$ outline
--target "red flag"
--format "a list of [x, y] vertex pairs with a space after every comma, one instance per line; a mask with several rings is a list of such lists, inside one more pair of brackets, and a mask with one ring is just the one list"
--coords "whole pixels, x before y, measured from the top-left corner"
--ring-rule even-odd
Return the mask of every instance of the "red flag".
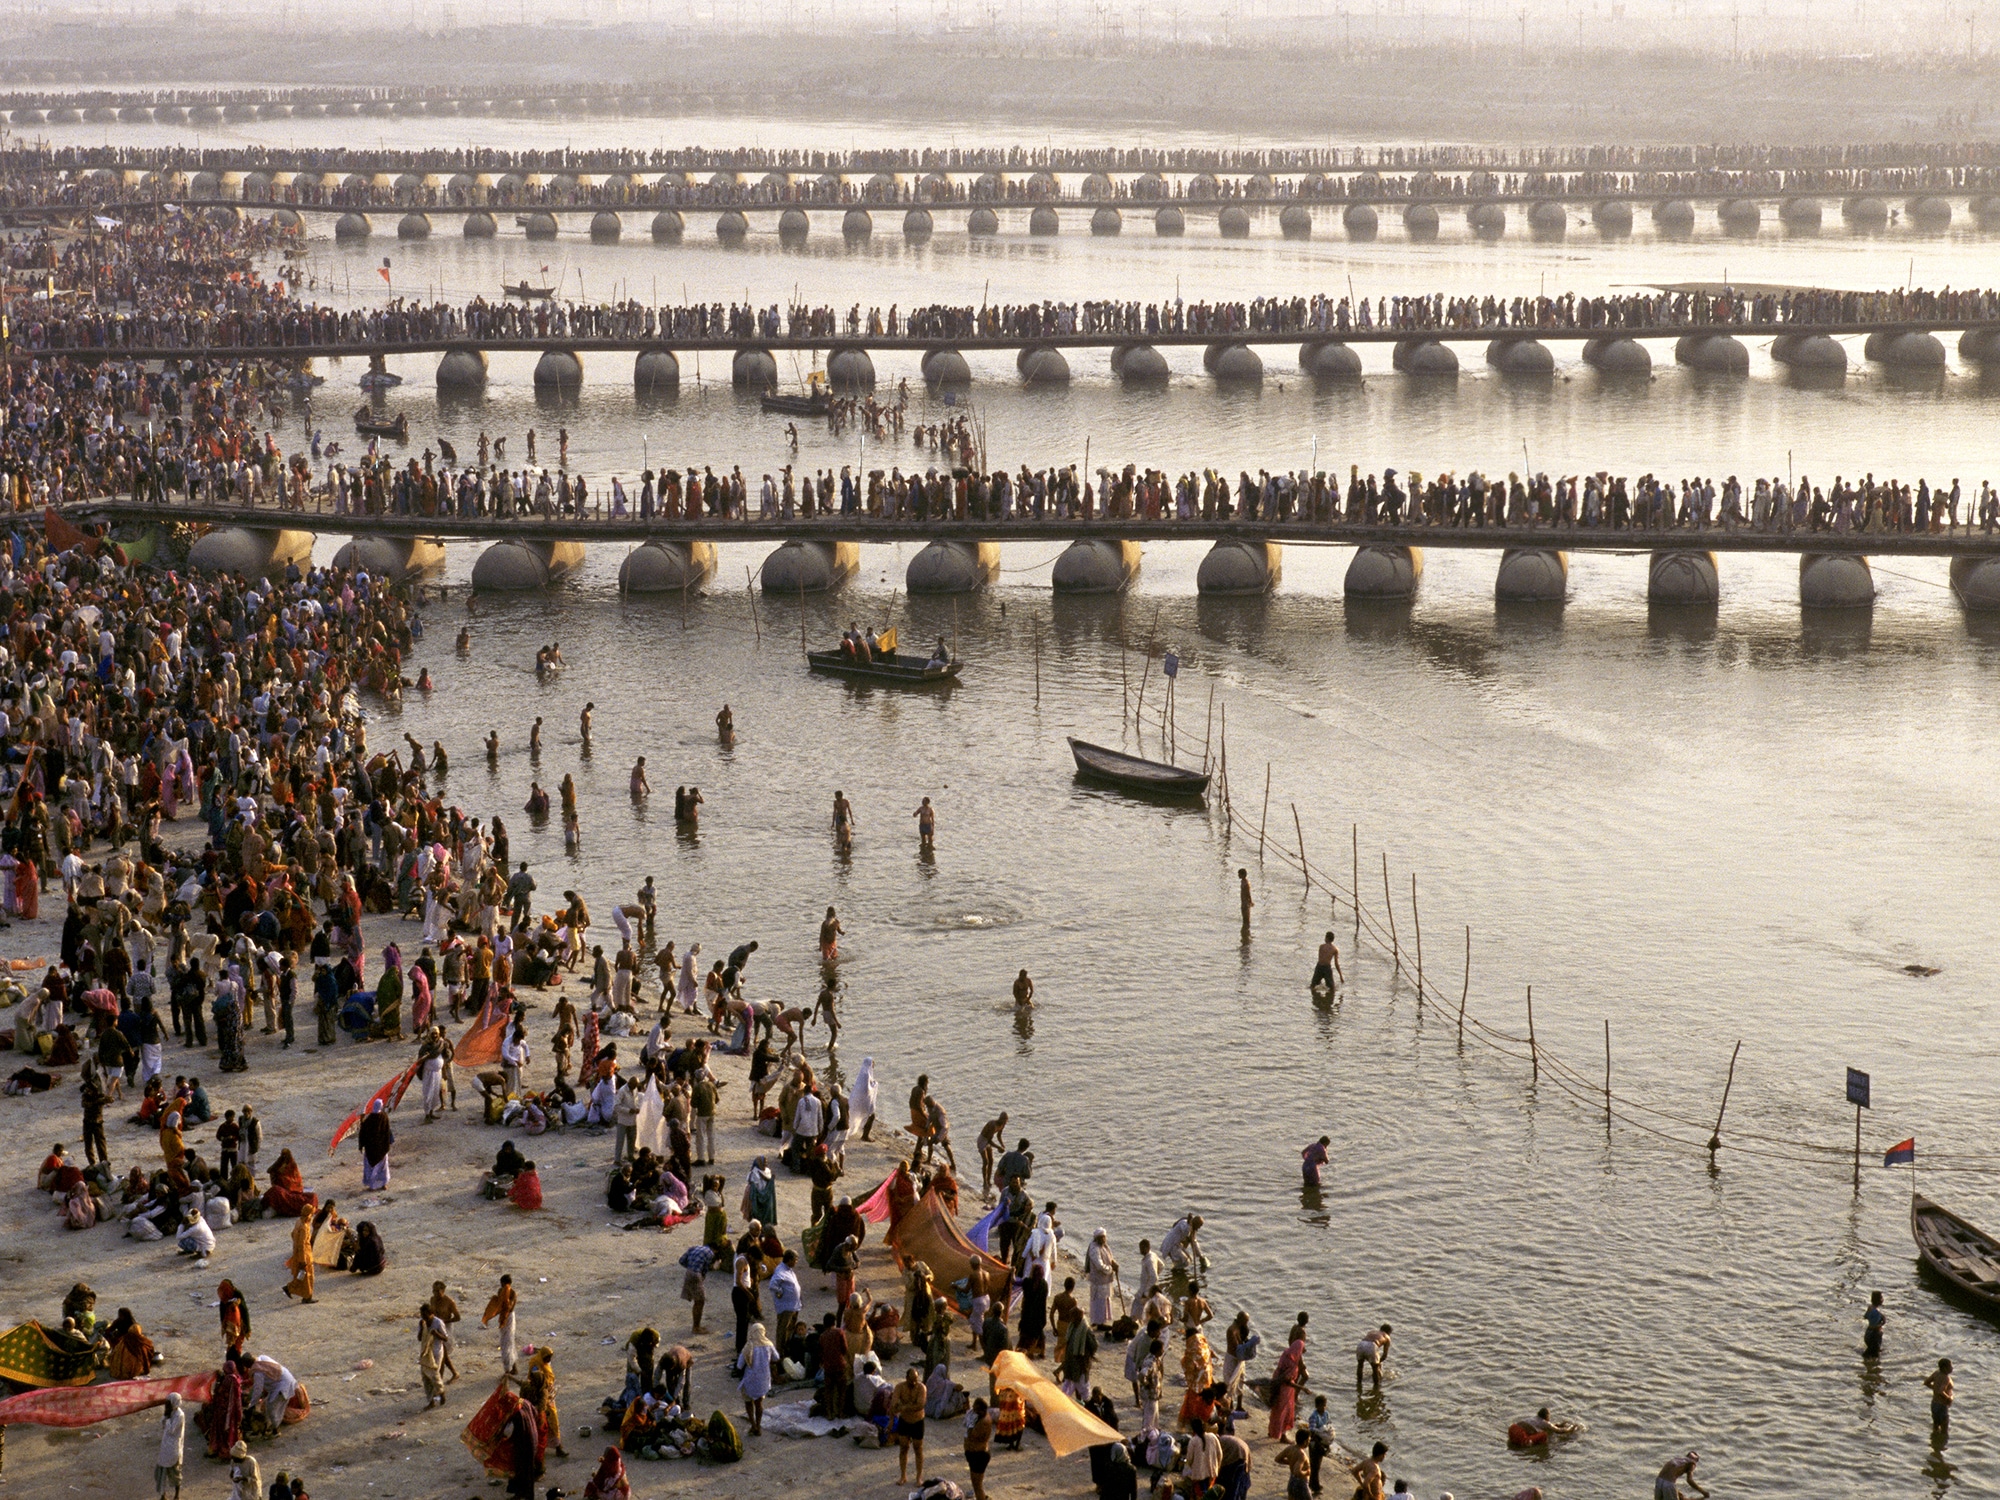
[[69, 522], [52, 507], [47, 507], [44, 516], [45, 536], [52, 551], [61, 552], [81, 547], [93, 556], [97, 550], [95, 541]]
[[378, 268], [378, 273], [386, 284], [392, 284], [390, 270], [386, 264], [382, 267]]
[[342, 1142], [377, 1102], [383, 1103], [385, 1112], [394, 1110], [399, 1104], [418, 1071], [419, 1063], [413, 1061], [407, 1069], [390, 1079], [358, 1110], [346, 1117], [335, 1132], [329, 1144], [329, 1156], [334, 1155]]

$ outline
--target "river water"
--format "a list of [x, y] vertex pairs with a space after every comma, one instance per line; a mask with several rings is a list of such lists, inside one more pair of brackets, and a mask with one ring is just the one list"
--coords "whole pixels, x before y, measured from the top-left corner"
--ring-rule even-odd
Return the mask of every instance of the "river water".
[[[1413, 609], [1360, 611], [1341, 600], [1345, 549], [1289, 548], [1282, 587], [1266, 601], [1197, 601], [1198, 543], [1153, 546], [1131, 595], [1083, 603], [1050, 596], [1051, 544], [1009, 544], [997, 588], [955, 603], [897, 593], [912, 547], [871, 547], [844, 597], [753, 604], [745, 583], [764, 548], [724, 544], [711, 598], [621, 601], [616, 547], [593, 547], [582, 575], [549, 596], [481, 603], [469, 659], [454, 656], [455, 596], [417, 654], [438, 688], [377, 727], [447, 744], [455, 800], [504, 813], [547, 894], [576, 883], [598, 909], [657, 876], [664, 933], [717, 952], [758, 937], [752, 992], [811, 1004], [818, 914], [835, 902], [846, 926], [843, 1073], [873, 1054], [891, 1117], [920, 1068], [953, 1113], [961, 1146], [1002, 1106], [1038, 1150], [1037, 1195], [1056, 1197], [1075, 1248], [1102, 1224], [1127, 1264], [1186, 1207], [1204, 1213], [1221, 1317], [1246, 1306], [1273, 1346], [1298, 1308], [1313, 1312], [1313, 1369], [1350, 1444], [1384, 1440], [1418, 1494], [1638, 1495], [1667, 1456], [1693, 1446], [1718, 1494], [1985, 1494], [2000, 1488], [2000, 1333], [1919, 1282], [1908, 1229], [1908, 1174], [1881, 1169], [1882, 1147], [1914, 1134], [1923, 1188], [1989, 1225], [1999, 1221], [1993, 949], [1997, 632], [1961, 614], [1935, 561], [1890, 561], [1872, 615], [1803, 619], [1792, 559], [1724, 556], [1720, 610], [1692, 617], [1647, 609], [1644, 556], [1577, 556], [1566, 610], [1495, 612], [1490, 554], [1435, 552]], [[1694, 378], [1657, 345], [1653, 382], [1605, 388], [1560, 345], [1557, 382], [1526, 387], [1489, 378], [1472, 347], [1455, 386], [1406, 385], [1372, 349], [1364, 386], [1315, 392], [1272, 349], [1262, 392], [1216, 392], [1183, 350], [1169, 391], [1130, 396], [1087, 354], [1068, 391], [1020, 391], [1005, 356], [975, 356], [971, 399], [996, 464], [1134, 460], [1161, 466], [1444, 468], [1655, 471], [1987, 477], [1994, 398], [1971, 372], [1900, 384], [1862, 365], [1835, 391], [1793, 390], [1757, 350], [1747, 382]], [[1153, 235], [966, 238], [948, 213], [928, 246], [906, 248], [890, 215], [865, 251], [843, 248], [830, 220], [801, 253], [762, 233], [730, 252], [692, 215], [685, 245], [655, 248], [635, 222], [619, 247], [458, 239], [335, 247], [316, 220], [312, 273], [346, 298], [431, 288], [461, 299], [546, 263], [589, 293], [827, 303], [1249, 296], [1319, 290], [1525, 293], [1731, 277], [1832, 286], [1990, 284], [1994, 247], [1975, 233], [1847, 235], [1832, 206], [1819, 238], [1662, 241], [1531, 241], [1406, 243], [1391, 219], [1373, 245], [1349, 245], [1328, 218], [1310, 243]], [[785, 460], [780, 432], [689, 359], [679, 400], [640, 409], [624, 361], [591, 361], [578, 405], [537, 407], [526, 357], [497, 356], [485, 403], [439, 412], [424, 358], [390, 400], [424, 441], [569, 429], [573, 461], [598, 478], [666, 460], [770, 470]], [[1410, 874], [1419, 877], [1427, 978], [1489, 1025], [1525, 1039], [1530, 984], [1539, 1045], [1593, 1081], [1610, 1021], [1619, 1125], [1508, 1049], [1458, 1037], [1339, 905], [1347, 988], [1324, 1008], [1304, 988], [1330, 899], [1256, 845], [1267, 815], [1270, 843], [1306, 850], [1344, 885], [1354, 856], [1377, 924], [1386, 851], [1401, 941], [1411, 943]], [[1185, 754], [1226, 736], [1235, 810], [1160, 810], [1076, 785], [1064, 735], [1115, 743], [1149, 638], [1180, 653], [1176, 714]], [[809, 678], [797, 642], [891, 614], [914, 641], [955, 630], [967, 681], [951, 698], [897, 697]], [[1505, 1426], [1545, 1402], [1588, 1423], [1588, 1436], [1546, 1459], [1507, 1454]], [[1379, 1402], [1344, 1394], [1347, 1349], [1379, 1321], [1395, 1324], [1394, 1377]], [[515, 811], [569, 770], [582, 794], [583, 857]], [[1852, 1145], [1844, 1067], [1873, 1073], [1863, 1173], [1770, 1142]], [[1957, 1362], [1962, 1417], [1947, 1447], [1930, 1442], [1922, 1376], [1942, 1354]], [[539, 141], [531, 125], [377, 125], [387, 142]], [[1858, 1358], [1861, 1311], [1877, 1287], [1889, 1301], [1888, 1354], [1872, 1372]], [[1296, 1153], [1322, 1132], [1334, 1138], [1325, 1194], [1301, 1195]], [[835, 857], [826, 818], [837, 786], [860, 815], [853, 858]], [[682, 782], [707, 798], [700, 836], [676, 836], [665, 799]], [[728, 122], [670, 140], [802, 139], [779, 124]], [[331, 367], [322, 424], [343, 436], [354, 364]], [[941, 810], [936, 859], [919, 858], [911, 812], [924, 794]], [[338, 123], [248, 126], [256, 139], [343, 140]], [[1040, 990], [1032, 1026], [1015, 1023], [1007, 988], [1024, 965]], [[1249, 868], [1259, 907], [1248, 943], [1236, 929], [1235, 869]], [[855, 442], [807, 435], [801, 465], [853, 462]], [[1740, 1040], [1716, 1171], [1702, 1150]], [[572, 667], [538, 687], [531, 653], [554, 638]], [[563, 128], [572, 143], [642, 139], [595, 120]], [[643, 753], [657, 794], [636, 810], [625, 777]], [[595, 754], [580, 757], [575, 715], [595, 702]], [[741, 732], [721, 751], [710, 718], [728, 700]], [[539, 769], [524, 751], [533, 716], [551, 725]], [[508, 749], [490, 772], [478, 743], [495, 726]], [[926, 456], [865, 444], [869, 467]], [[463, 582], [475, 550], [453, 545], [448, 578]]]

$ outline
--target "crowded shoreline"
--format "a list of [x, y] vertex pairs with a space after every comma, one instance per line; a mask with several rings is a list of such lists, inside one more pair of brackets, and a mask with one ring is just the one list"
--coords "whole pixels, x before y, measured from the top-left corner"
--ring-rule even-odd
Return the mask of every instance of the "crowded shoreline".
[[[902, 911], [850, 896], [858, 819], [843, 770], [886, 753], [871, 731], [793, 748], [781, 778], [814, 802], [810, 819], [678, 787], [695, 752], [777, 760], [754, 718], [713, 702], [694, 651], [619, 686], [660, 699], [650, 728], [600, 690], [561, 731], [540, 697], [577, 670], [551, 642], [517, 671], [545, 600], [448, 619], [417, 587], [301, 559], [267, 577], [201, 576], [67, 526], [105, 496], [142, 496], [145, 520], [280, 525], [288, 515], [590, 524], [912, 523], [1286, 525], [1675, 540], [1690, 550], [1725, 535], [1992, 539], [2000, 497], [1980, 478], [1655, 475], [1318, 468], [1258, 472], [989, 461], [970, 421], [916, 424], [912, 468], [652, 466], [635, 475], [571, 465], [566, 425], [420, 457], [297, 423], [289, 360], [88, 361], [40, 349], [6, 367], [0, 465], [11, 528], [0, 551], [0, 935], [15, 1056], [4, 1106], [27, 1141], [0, 1229], [18, 1252], [0, 1378], [35, 1377], [1, 1450], [17, 1482], [160, 1494], [411, 1494], [760, 1495], [791, 1486], [902, 1494], [941, 1477], [975, 1497], [1312, 1494], [1519, 1493], [1624, 1415], [1555, 1359], [1497, 1383], [1473, 1459], [1442, 1462], [1393, 1427], [1384, 1387], [1409, 1409], [1442, 1387], [1364, 1250], [1428, 1257], [1440, 1248], [1373, 1233], [1339, 1251], [1343, 1297], [1250, 1280], [1202, 1233], [1203, 1215], [1269, 1177], [1305, 1222], [1347, 1191], [1319, 1125], [1277, 1125], [1235, 1174], [1118, 1159], [1042, 1122], [1066, 1076], [1045, 1067], [1028, 1088], [927, 1081], [971, 1047], [907, 1036], [853, 1066], [857, 1023], [945, 981], [945, 951], [856, 984], [854, 960]], [[235, 317], [285, 305], [256, 275], [272, 230], [196, 219], [129, 229], [111, 256], [18, 240], [16, 267], [119, 301], [184, 276]], [[908, 799], [863, 807], [862, 859], [907, 846], [921, 881], [965, 888], [967, 922], [1005, 908], [1021, 880], [954, 861], [981, 774], [1013, 774], [998, 749], [961, 746], [897, 767]], [[1045, 987], [1094, 988], [1046, 966], [1034, 925], [974, 979], [1000, 1030], [1027, 1043]], [[1284, 982], [1329, 1035], [1360, 961], [1312, 911]], [[1659, 1495], [1700, 1493], [1694, 1432], [1647, 1424], [1665, 1464], [1619, 1471]], [[434, 737], [420, 713], [453, 662], [491, 738]], [[1100, 1215], [1090, 1184], [1151, 1169], [1179, 1173], [1137, 1215]], [[1139, 1137], [1202, 1131], [1189, 1081], [1165, 1071]], [[1222, 848], [1228, 927], [1240, 883], [1244, 969], [1268, 919], [1239, 853]], [[903, 443], [903, 405], [834, 402], [827, 418]], [[1135, 926], [1189, 920], [1168, 905], [1200, 884], [1150, 876]], [[1241, 1054], [1201, 1059], [1200, 1088], [1263, 1088]], [[724, 917], [684, 918], [704, 888], [746, 879], [755, 893]], [[1956, 1389], [1944, 1364], [1925, 1380], [1942, 1449]], [[1123, 648], [1075, 674], [1108, 698], [1124, 687]], [[637, 613], [640, 650], [670, 638], [668, 618]], [[1414, 299], [1389, 317], [1475, 316]], [[1076, 304], [1110, 330], [1138, 309]], [[1579, 315], [1515, 300], [1506, 317]], [[1182, 959], [1165, 984], [1210, 982]], [[771, 874], [803, 848], [805, 879]]]
[[[355, 685], [381, 657], [394, 672], [424, 634], [401, 592], [317, 568], [286, 584], [149, 578], [83, 546], [56, 554], [21, 533], [0, 578], [16, 609], [66, 594], [63, 629], [16, 634], [22, 709], [0, 877], [13, 947], [54, 950], [21, 975], [8, 1088], [22, 1128], [57, 1140], [10, 1214], [30, 1287], [61, 1301], [0, 1344], [0, 1374], [41, 1390], [0, 1410], [0, 1424], [93, 1424], [164, 1406], [160, 1485], [194, 1483], [207, 1452], [248, 1500], [268, 1470], [287, 1470], [307, 1493], [351, 1478], [351, 1418], [416, 1427], [400, 1344], [316, 1306], [365, 1300], [379, 1322], [412, 1324], [424, 1412], [457, 1404], [471, 1454], [518, 1494], [585, 1473], [590, 1448], [565, 1449], [567, 1430], [618, 1425], [585, 1493], [714, 1482], [650, 1467], [675, 1458], [758, 1466], [769, 1453], [765, 1407], [791, 1436], [855, 1437], [925, 1474], [924, 1423], [981, 1437], [1003, 1492], [1119, 1496], [1165, 1471], [1249, 1494], [1252, 1472], [1316, 1473], [1331, 1458], [1383, 1493], [1383, 1458], [1343, 1451], [1325, 1410], [1304, 1424], [1305, 1329], [1287, 1338], [1265, 1414], [1246, 1410], [1257, 1342], [1243, 1314], [1220, 1336], [1194, 1207], [1132, 1249], [1072, 1230], [1031, 1189], [1034, 1149], [1002, 1110], [956, 1158], [946, 1104], [919, 1077], [899, 1108], [910, 1061], [865, 1059], [843, 1083], [838, 1052], [842, 921], [830, 906], [815, 930], [822, 991], [812, 1009], [756, 997], [754, 940], [703, 967], [699, 940], [677, 959], [652, 880], [597, 922], [577, 889], [547, 900], [497, 814], [481, 822], [441, 796], [449, 760], [442, 744], [371, 747]], [[482, 1294], [461, 1246], [418, 1248], [492, 1218], [573, 1237], [608, 1207], [621, 1236], [606, 1275], [479, 1253], [473, 1263], [510, 1266], [476, 1334], [468, 1316]], [[197, 1271], [219, 1264], [220, 1345], [131, 1279], [169, 1256]], [[1092, 1457], [1054, 1470], [1022, 1442], [1031, 1407], [1059, 1451]], [[33, 1476], [65, 1458], [15, 1433], [13, 1473]], [[531, 1154], [596, 1147], [547, 1186]], [[641, 1330], [585, 1308], [621, 1284]], [[74, 666], [86, 612], [103, 628], [96, 672]], [[690, 1326], [681, 1332], [669, 1292], [661, 1257], [674, 1256]], [[359, 1149], [329, 1168], [317, 1144], [328, 1129]], [[43, 673], [67, 677], [60, 707], [47, 707]], [[949, 1443], [928, 1458], [933, 1474], [964, 1462]], [[342, 1387], [360, 1374], [371, 1384], [355, 1414]], [[677, 799], [676, 820], [695, 821], [698, 797]], [[1014, 1006], [1034, 1005], [1023, 969]]]

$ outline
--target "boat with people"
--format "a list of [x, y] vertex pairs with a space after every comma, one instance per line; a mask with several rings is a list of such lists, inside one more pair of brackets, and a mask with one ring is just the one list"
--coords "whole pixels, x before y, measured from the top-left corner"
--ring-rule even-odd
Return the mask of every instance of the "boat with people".
[[821, 389], [802, 395], [766, 393], [761, 398], [761, 408], [764, 413], [809, 417], [825, 417], [830, 410], [831, 398], [827, 391]]
[[1068, 742], [1072, 751], [1079, 777], [1135, 794], [1183, 798], [1204, 798], [1211, 780], [1208, 773], [1131, 755], [1069, 737]]
[[809, 667], [813, 671], [857, 681], [924, 689], [951, 687], [958, 683], [962, 664], [950, 656], [942, 640], [930, 656], [897, 653], [897, 632], [892, 628], [878, 636], [872, 632], [858, 639], [851, 632], [833, 649], [806, 652]]
[[392, 438], [400, 442], [408, 442], [408, 417], [406, 413], [398, 413], [392, 420], [376, 416], [367, 405], [363, 404], [355, 413], [354, 420], [358, 432], [365, 436]]
[[1912, 1194], [1911, 1225], [1921, 1263], [1954, 1290], [1986, 1311], [2000, 1315], [2000, 1240], [1971, 1224], [1961, 1216], [1919, 1194]]
[[400, 386], [404, 381], [400, 375], [382, 369], [372, 369], [359, 376], [358, 385], [365, 390], [387, 390]]
[[516, 298], [526, 301], [531, 300], [547, 301], [553, 298], [554, 286], [533, 287], [524, 279], [518, 283], [510, 284], [502, 282], [504, 296]]

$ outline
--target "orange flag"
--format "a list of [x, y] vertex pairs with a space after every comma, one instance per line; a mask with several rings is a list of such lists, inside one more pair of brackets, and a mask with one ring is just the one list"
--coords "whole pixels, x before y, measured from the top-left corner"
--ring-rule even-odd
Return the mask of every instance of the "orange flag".
[[454, 1064], [473, 1068], [491, 1066], [499, 1062], [501, 1046], [509, 1013], [509, 1004], [506, 999], [496, 996], [489, 1000], [481, 1014], [455, 1044]]

